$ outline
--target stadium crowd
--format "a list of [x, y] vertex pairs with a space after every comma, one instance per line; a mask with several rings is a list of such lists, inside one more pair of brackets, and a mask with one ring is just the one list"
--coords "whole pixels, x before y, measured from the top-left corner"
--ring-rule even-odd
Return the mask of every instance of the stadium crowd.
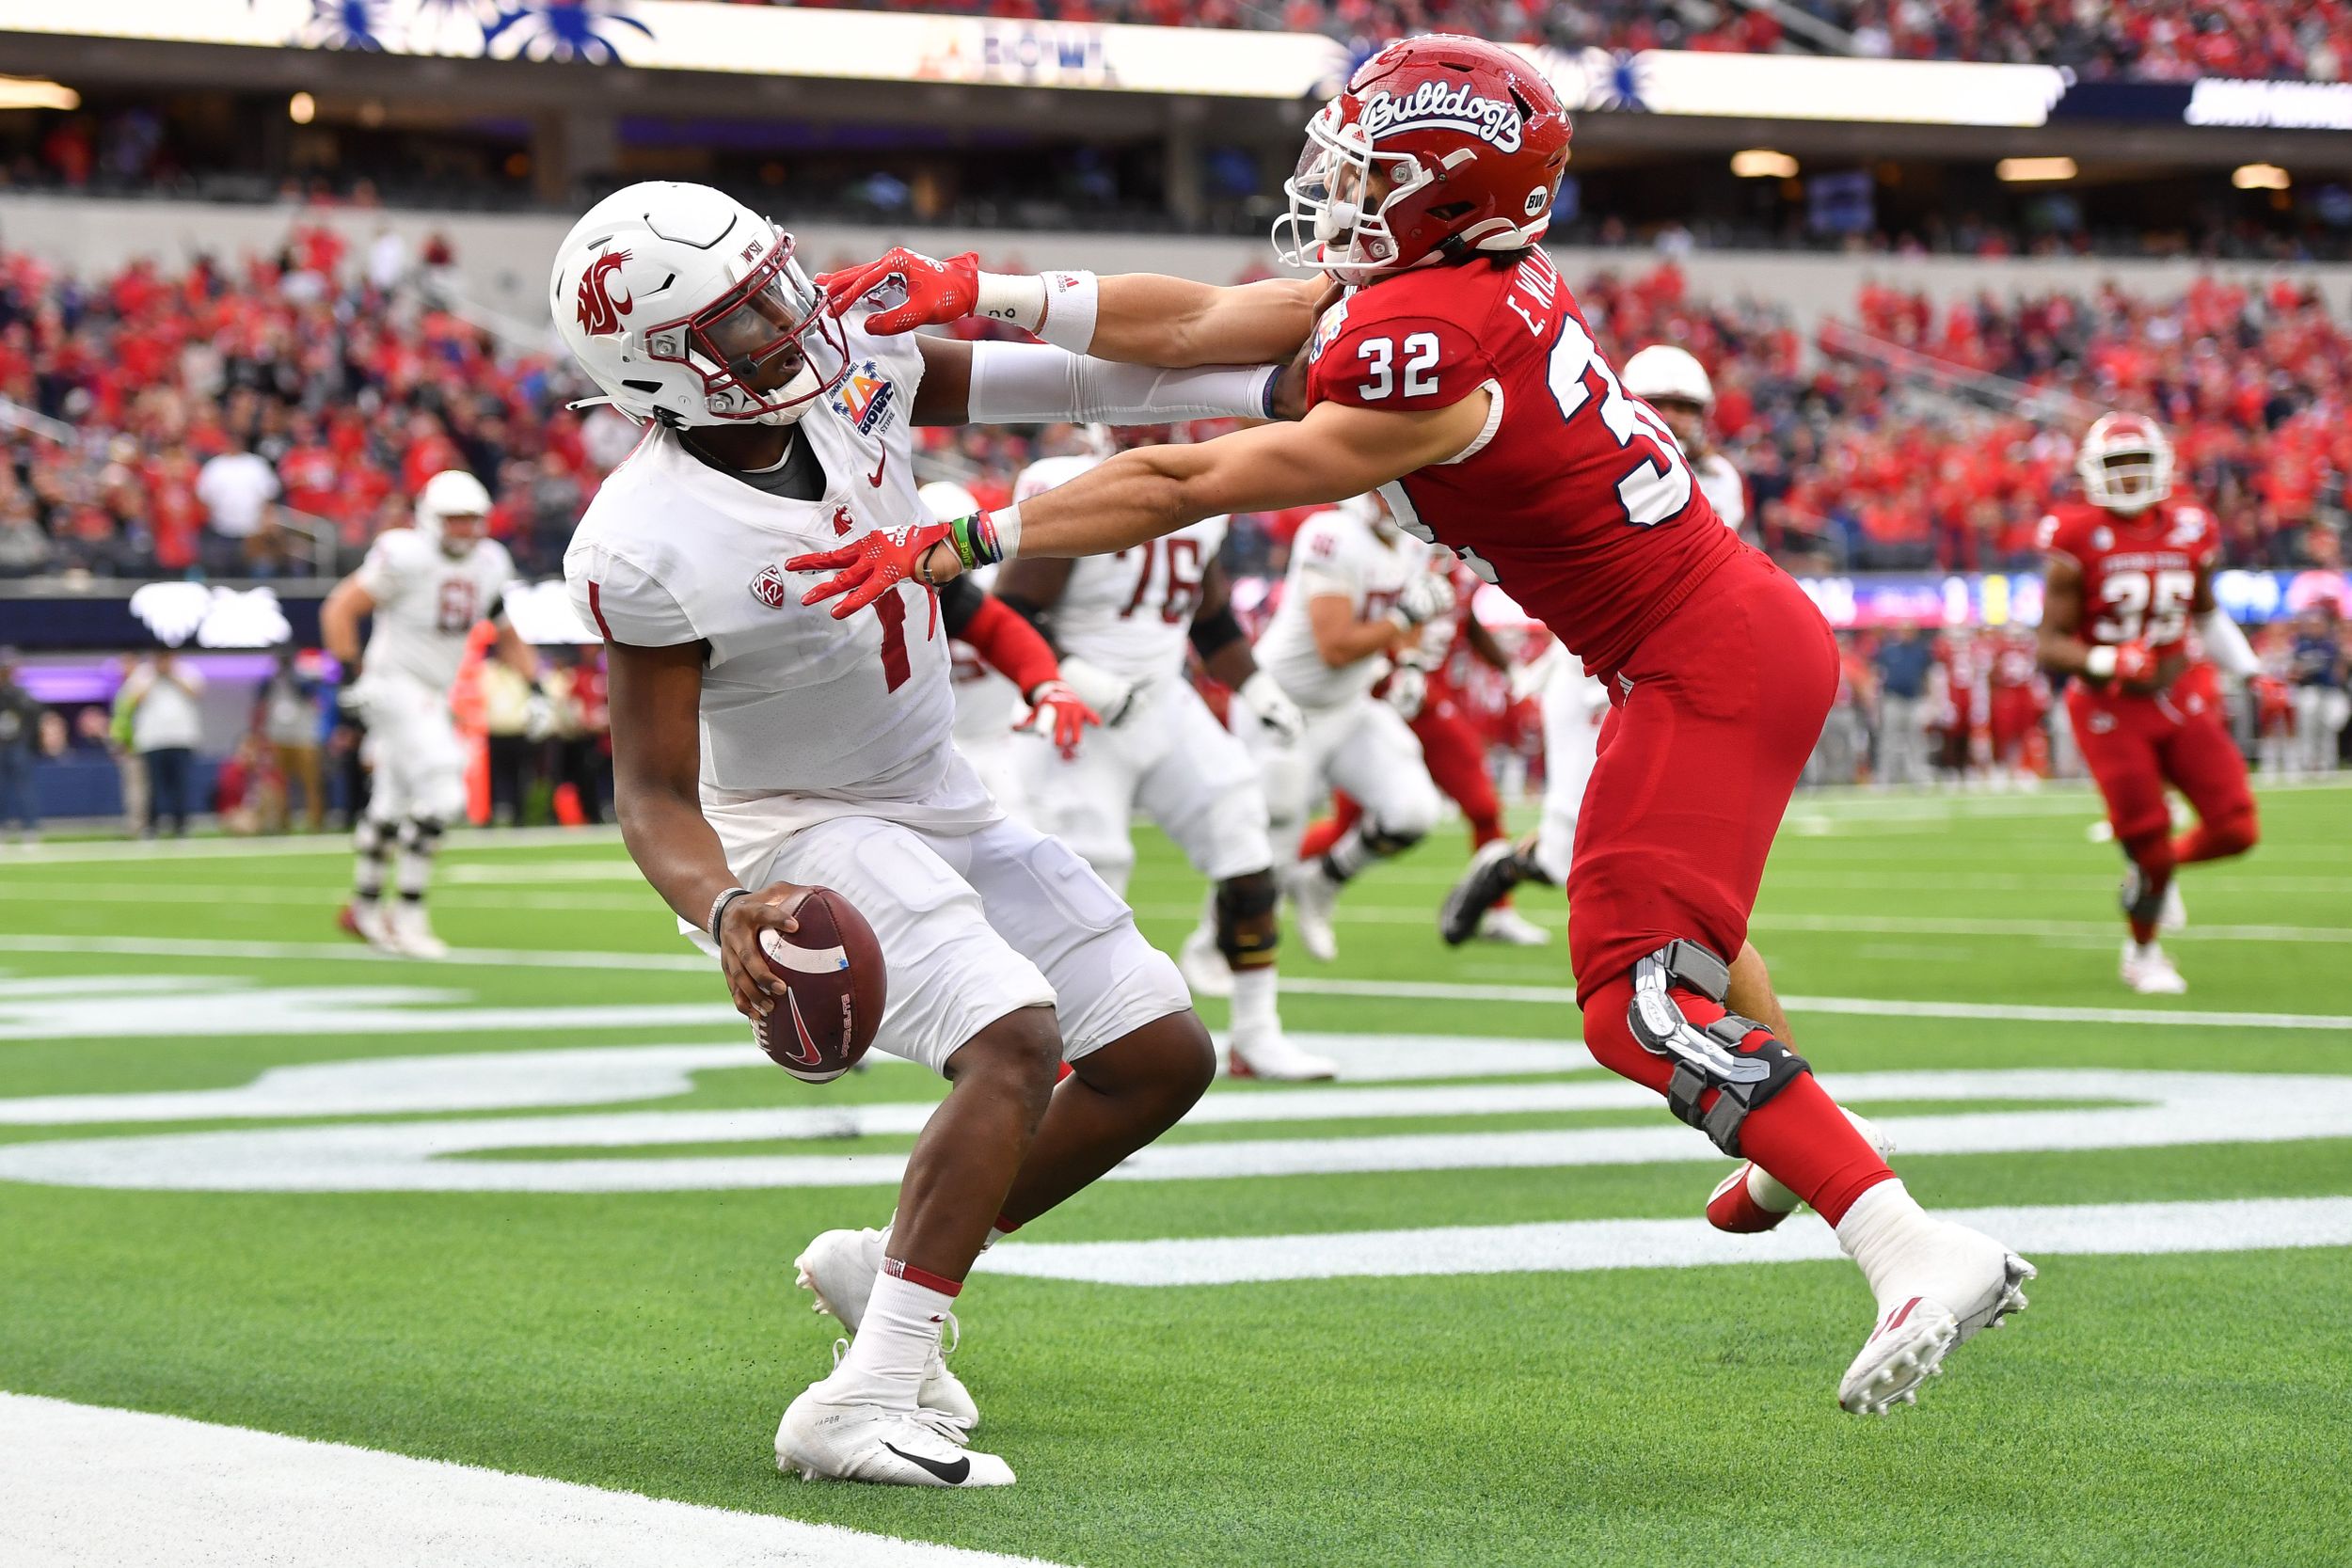
[[[448, 256], [352, 251], [330, 228], [306, 225], [275, 255], [165, 273], [146, 261], [92, 281], [54, 274], [23, 254], [0, 253], [0, 396], [19, 412], [0, 432], [0, 576], [266, 577], [334, 569], [405, 515], [422, 478], [450, 466], [471, 468], [499, 499], [491, 527], [526, 572], [552, 573], [584, 500], [634, 440], [624, 420], [565, 408], [586, 389], [544, 352], [516, 352], [440, 306], [429, 277]], [[1752, 302], [1695, 299], [1672, 263], [1583, 279], [1578, 294], [1597, 332], [1621, 355], [1653, 341], [1682, 344], [1711, 369], [1721, 444], [1747, 478], [1759, 540], [1788, 565], [1818, 570], [2029, 568], [2038, 519], [2067, 481], [2072, 430], [2013, 410], [1976, 410], [1905, 382], [1885, 345], [2085, 407], [2144, 406], [2172, 428], [2185, 486], [2217, 508], [2236, 566], [2342, 567], [2351, 452], [2352, 338], [2314, 293], [2282, 280], [2259, 290], [2203, 279], [2169, 301], [2115, 291], [2005, 302], [1988, 295], [1945, 308], [1886, 285], [1865, 287], [1852, 316], [1813, 354], [1783, 312]], [[925, 433], [931, 457], [990, 499], [1036, 451], [1032, 432], [997, 429]], [[1258, 519], [1241, 531], [1248, 564], [1279, 566], [1279, 525]]]
[[[1772, 11], [1729, 2], [1667, 8], [1636, 0], [850, 0], [855, 8], [1049, 20], [1321, 31], [1359, 46], [1414, 33], [1439, 30], [1565, 49], [1671, 49], [1765, 54], [1788, 48], [1904, 58], [2039, 63], [2069, 67], [2087, 77], [2182, 80], [2201, 75], [2342, 81], [2352, 59], [2352, 8], [2339, 0], [2162, 0], [2119, 7], [2091, 0], [1794, 0], [1794, 7], [1828, 29], [1789, 28]], [[754, 3], [809, 4], [811, 0], [750, 0]]]

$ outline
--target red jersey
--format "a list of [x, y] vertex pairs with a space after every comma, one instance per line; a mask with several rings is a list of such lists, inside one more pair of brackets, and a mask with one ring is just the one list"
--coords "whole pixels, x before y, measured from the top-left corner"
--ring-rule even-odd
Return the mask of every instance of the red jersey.
[[1626, 394], [1548, 257], [1534, 250], [1510, 267], [1479, 262], [1409, 270], [1352, 292], [1324, 314], [1311, 341], [1308, 404], [1330, 401], [1373, 409], [1422, 410], [1450, 406], [1486, 386], [1495, 393], [1487, 430], [1462, 457], [1419, 469], [1382, 492], [1405, 530], [1453, 550], [1486, 580], [1498, 582], [1597, 673], [1612, 671], [1710, 574], [1746, 547], [1718, 519], [1665, 424], [1649, 406]]
[[2135, 516], [2124, 516], [2081, 501], [2060, 503], [2042, 521], [2039, 543], [2047, 553], [2077, 563], [2083, 575], [2081, 623], [2076, 633], [2088, 643], [2111, 646], [2137, 641], [2145, 643], [2159, 659], [2185, 647], [2199, 582], [2215, 565], [2221, 546], [2217, 526], [2212, 515], [2195, 503], [2168, 499]]

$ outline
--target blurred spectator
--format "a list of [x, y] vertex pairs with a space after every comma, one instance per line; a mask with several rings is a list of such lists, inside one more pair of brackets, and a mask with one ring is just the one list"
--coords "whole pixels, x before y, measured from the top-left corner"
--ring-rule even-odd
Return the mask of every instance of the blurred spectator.
[[212, 806], [225, 832], [245, 837], [259, 832], [263, 827], [265, 807], [275, 788], [261, 741], [250, 734], [241, 736], [230, 755], [224, 760], [215, 778]]
[[293, 792], [299, 785], [303, 796], [306, 831], [315, 833], [324, 830], [326, 806], [321, 733], [323, 718], [320, 701], [322, 682], [300, 672], [295, 649], [280, 648], [272, 673], [257, 693], [255, 727], [268, 746], [279, 786], [270, 803], [266, 825], [271, 832], [283, 832], [290, 824]]
[[1882, 784], [1927, 783], [1930, 776], [1926, 729], [1930, 714], [1929, 689], [1936, 661], [1932, 647], [1922, 626], [1902, 627], [1882, 642], [1875, 662], [1878, 695], [1878, 747], [1875, 780]]
[[216, 576], [266, 575], [263, 563], [275, 561], [271, 508], [281, 493], [279, 481], [267, 459], [248, 449], [216, 454], [204, 464], [196, 482], [195, 494], [205, 509], [205, 531], [201, 559], [207, 571]]
[[2347, 656], [2335, 607], [2320, 602], [2305, 610], [2296, 624], [2289, 658], [2290, 680], [2293, 688], [2294, 727], [2296, 744], [2293, 757], [2296, 771], [2323, 772], [2334, 769], [2339, 756], [2339, 739], [2352, 717], [2352, 696], [2347, 695]]
[[572, 647], [560, 650], [546, 683], [553, 709], [556, 765], [552, 775], [559, 787], [571, 786], [580, 814], [587, 823], [605, 821], [604, 803], [610, 793], [609, 713], [600, 650]]
[[7, 484], [6, 494], [0, 494], [0, 578], [24, 578], [44, 572], [55, 553], [47, 535], [41, 531], [31, 496], [0, 477], [0, 484]]
[[475, 668], [477, 690], [485, 733], [492, 826], [512, 826], [522, 822], [535, 778], [533, 761], [536, 748], [531, 736], [533, 693], [529, 681], [516, 669], [498, 658], [483, 658]]
[[40, 753], [40, 728], [45, 707], [19, 682], [19, 656], [13, 648], [0, 647], [0, 826], [26, 843], [39, 842], [40, 822], [34, 786], [34, 765]]
[[200, 673], [168, 649], [138, 663], [126, 683], [119, 702], [128, 714], [131, 748], [137, 753], [146, 770], [149, 811], [141, 836], [154, 838], [167, 817], [174, 836], [184, 837], [191, 813], [195, 752], [202, 733], [199, 699], [205, 684]]

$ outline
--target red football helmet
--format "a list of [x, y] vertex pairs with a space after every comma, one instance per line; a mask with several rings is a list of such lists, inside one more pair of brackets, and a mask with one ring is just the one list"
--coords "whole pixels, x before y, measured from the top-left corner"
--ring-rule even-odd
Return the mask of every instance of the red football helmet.
[[2076, 470], [2087, 499], [2104, 509], [2129, 516], [2145, 511], [2170, 495], [2174, 460], [2172, 446], [2161, 427], [2153, 420], [2136, 413], [2118, 411], [2102, 416], [2087, 432], [2077, 454]]
[[1547, 80], [1524, 58], [1504, 47], [1460, 35], [1434, 34], [1399, 40], [1362, 64], [1343, 91], [1312, 119], [1297, 170], [1284, 187], [1291, 210], [1274, 225], [1275, 250], [1285, 264], [1316, 268], [1352, 284], [1473, 250], [1511, 251], [1532, 245], [1544, 235], [1567, 157], [1571, 130], [1568, 115]]

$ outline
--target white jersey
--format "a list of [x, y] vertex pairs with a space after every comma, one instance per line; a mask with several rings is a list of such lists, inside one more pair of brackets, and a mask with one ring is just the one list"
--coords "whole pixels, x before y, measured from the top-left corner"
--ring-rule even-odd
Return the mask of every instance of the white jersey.
[[376, 538], [354, 578], [377, 604], [362, 666], [369, 675], [390, 673], [405, 675], [440, 693], [454, 684], [470, 632], [483, 619], [496, 613], [516, 572], [504, 546], [484, 537], [462, 557], [452, 559], [437, 541], [414, 529], [388, 530]]
[[[1008, 735], [1024, 702], [1012, 681], [989, 666], [970, 643], [953, 639], [949, 644], [954, 708], [953, 734], [958, 743], [993, 741]], [[998, 568], [993, 563], [968, 574], [983, 592], [992, 590]]]
[[[1201, 520], [1132, 549], [1074, 560], [1067, 584], [1051, 611], [1051, 626], [1059, 650], [1136, 684], [1182, 674], [1192, 619], [1201, 600], [1204, 576], [1221, 548], [1232, 519], [1221, 515]], [[1066, 483], [1098, 465], [1104, 459], [1090, 454], [1044, 458], [1029, 466], [1017, 479], [1012, 497], [1017, 503]]]
[[1358, 621], [1386, 616], [1411, 575], [1426, 569], [1429, 546], [1392, 529], [1385, 538], [1356, 514], [1336, 508], [1309, 516], [1294, 540], [1282, 602], [1255, 646], [1255, 660], [1302, 709], [1337, 708], [1370, 690], [1391, 668], [1386, 656], [1373, 655], [1338, 669], [1326, 664], [1317, 648], [1309, 618], [1308, 603], [1316, 596], [1345, 595]]
[[707, 643], [701, 702], [703, 805], [735, 864], [753, 842], [841, 816], [876, 816], [933, 832], [968, 832], [999, 816], [971, 768], [952, 750], [948, 641], [933, 594], [905, 583], [866, 610], [835, 620], [831, 603], [802, 604], [816, 577], [786, 572], [783, 562], [874, 530], [912, 527], [930, 517], [916, 493], [907, 420], [923, 367], [914, 338], [873, 338], [850, 326], [851, 377], [793, 428], [823, 467], [826, 494], [815, 500], [786, 499], [707, 466], [686, 451], [675, 434], [656, 428], [604, 484], [580, 524], [565, 557], [565, 577], [580, 618], [615, 642], [651, 646]]
[[1725, 525], [1736, 532], [1743, 530], [1747, 519], [1747, 508], [1744, 483], [1738, 470], [1721, 451], [1711, 451], [1692, 466], [1698, 487]]

